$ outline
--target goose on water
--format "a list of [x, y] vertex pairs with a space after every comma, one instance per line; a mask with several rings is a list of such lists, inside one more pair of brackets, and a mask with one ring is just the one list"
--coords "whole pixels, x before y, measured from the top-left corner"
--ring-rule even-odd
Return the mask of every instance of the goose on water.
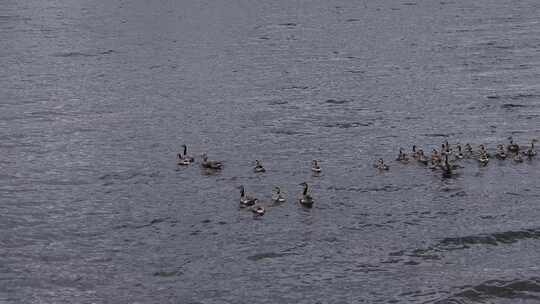
[[537, 154], [534, 144], [536, 141], [534, 138], [531, 142], [531, 146], [526, 150], [528, 151], [524, 151], [523, 154], [529, 158], [535, 157]]
[[177, 156], [177, 165], [179, 165], [186, 166], [191, 164], [191, 162], [187, 159], [183, 158], [182, 153], [178, 153]]
[[489, 160], [488, 154], [484, 152], [485, 153], [481, 153], [478, 159], [479, 163], [483, 166], [486, 166], [488, 164]]
[[501, 160], [505, 160], [507, 157], [507, 155], [505, 151], [504, 145], [500, 144], [497, 146], [497, 150], [495, 155], [497, 159]]
[[195, 161], [194, 157], [188, 155], [187, 152], [187, 147], [184, 143], [184, 145], [182, 145], [183, 149], [183, 153], [182, 158], [190, 162], [191, 163]]
[[514, 143], [512, 137], [508, 137], [509, 141], [510, 142], [507, 148], [509, 149], [507, 150], [514, 153], [518, 153], [520, 148], [519, 145]]
[[272, 201], [275, 203], [281, 203], [285, 202], [285, 199], [281, 193], [281, 189], [280, 188], [276, 186], [272, 195]]
[[259, 160], [255, 160], [255, 165], [254, 172], [257, 173], [262, 173], [266, 172], [265, 168], [264, 168]]
[[304, 206], [309, 208], [313, 206], [314, 201], [311, 195], [309, 194], [308, 193], [308, 189], [309, 187], [307, 183], [305, 182], [304, 182], [299, 185], [303, 186], [303, 191], [301, 196], [299, 199], [299, 203]]
[[222, 162], [218, 161], [214, 161], [208, 160], [207, 154], [206, 153], [202, 155], [202, 161], [201, 166], [204, 168], [216, 170], [219, 170], [223, 168], [223, 166]]
[[461, 145], [459, 143], [457, 146], [458, 151], [456, 155], [455, 156], [456, 159], [462, 159], [464, 158], [464, 154], [463, 154]]
[[317, 160], [313, 160], [312, 163], [312, 165], [311, 170], [315, 173], [320, 173], [322, 171], [320, 166]]
[[381, 158], [376, 162], [378, 163], [374, 164], [374, 167], [380, 170], [381, 171], [385, 171], [389, 170], [389, 166], [385, 164], [383, 159]]
[[429, 160], [425, 155], [423, 149], [419, 149], [417, 159], [418, 162], [424, 165], [428, 165], [429, 161]]
[[241, 185], [240, 188], [240, 205], [241, 207], [245, 207], [252, 206], [256, 204], [258, 200], [257, 198], [246, 194], [245, 191], [245, 189], [243, 185]]
[[255, 216], [259, 217], [264, 215], [265, 213], [265, 208], [262, 206], [253, 206], [251, 209], [251, 210], [254, 215]]
[[408, 155], [407, 154], [403, 152], [403, 148], [401, 148], [400, 147], [398, 156], [396, 160], [397, 161], [403, 163], [408, 163], [409, 161]]

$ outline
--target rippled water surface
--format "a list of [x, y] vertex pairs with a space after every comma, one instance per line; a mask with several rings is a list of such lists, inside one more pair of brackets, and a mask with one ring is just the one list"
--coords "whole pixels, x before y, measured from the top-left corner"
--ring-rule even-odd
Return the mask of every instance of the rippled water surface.
[[[540, 158], [520, 164], [493, 160], [483, 169], [473, 160], [465, 160], [457, 177], [449, 179], [415, 164], [403, 165], [393, 162], [397, 149], [417, 144], [429, 152], [443, 142], [485, 144], [491, 149], [511, 135], [523, 146], [540, 134], [540, 2], [529, 0], [376, 1], [372, 0], [184, 1], [2, 0], [0, 10], [0, 303], [535, 303], [540, 302]], [[238, 207], [238, 188], [242, 184], [268, 205], [273, 186], [280, 185], [289, 199], [282, 206], [268, 206], [266, 215], [258, 219]], [[184, 142], [197, 157], [204, 152], [226, 164], [222, 173], [209, 174], [196, 165], [177, 169], [174, 157]], [[316, 201], [313, 209], [302, 209], [296, 202], [303, 181], [310, 183]], [[390, 172], [378, 173], [371, 165], [381, 156], [391, 164]], [[314, 177], [310, 171], [310, 160], [319, 158], [324, 173]], [[268, 172], [254, 175], [253, 160], [261, 159]]]

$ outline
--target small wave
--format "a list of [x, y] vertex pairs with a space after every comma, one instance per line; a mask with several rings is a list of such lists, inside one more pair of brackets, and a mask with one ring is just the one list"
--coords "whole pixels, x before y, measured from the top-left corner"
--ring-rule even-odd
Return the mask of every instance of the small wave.
[[154, 276], [167, 277], [171, 277], [176, 276], [182, 273], [178, 271], [157, 271], [153, 273]]
[[538, 119], [538, 118], [540, 115], [534, 114], [528, 114], [524, 115], [518, 115], [518, 119], [528, 119], [526, 120], [534, 119]]
[[356, 122], [352, 122], [350, 123], [341, 123], [325, 124], [324, 127], [333, 128], [339, 128], [343, 129], [354, 128], [363, 126], [365, 127], [373, 125], [373, 123], [371, 122], [364, 123]]
[[297, 23], [292, 22], [288, 22], [286, 23], [282, 23], [277, 25], [289, 27], [293, 27], [297, 26]]
[[268, 104], [271, 105], [281, 105], [288, 104], [288, 101], [284, 100], [272, 100], [274, 101], [269, 101]]
[[394, 192], [414, 189], [415, 188], [420, 186], [422, 185], [416, 185], [405, 187], [400, 187], [393, 185], [386, 185], [382, 187], [361, 188], [357, 187], [340, 187], [332, 186], [328, 187], [328, 190], [337, 191], [350, 191], [363, 193], [370, 192]]
[[51, 56], [58, 57], [89, 57], [96, 56], [96, 54], [87, 53], [79, 52], [73, 51], [75, 52], [65, 52], [55, 53]]
[[152, 220], [148, 223], [138, 225], [130, 224], [123, 224], [115, 227], [113, 228], [118, 229], [129, 228], [138, 229], [146, 227], [149, 227], [160, 223], [165, 222], [170, 220], [170, 217], [167, 217], [163, 218], [156, 218]]
[[449, 135], [440, 133], [432, 133], [430, 134], [422, 134], [423, 136], [430, 137], [449, 137]]
[[533, 99], [540, 98], [540, 94], [528, 93], [516, 93], [518, 94], [498, 95], [499, 94], [485, 96], [487, 97], [485, 98], [492, 99], [507, 99], [514, 100], [529, 99]]
[[501, 104], [501, 108], [509, 110], [513, 109], [526, 107], [526, 105], [519, 104], [507, 103], [502, 105]]
[[309, 89], [309, 86], [302, 86], [292, 85], [294, 86], [290, 86], [282, 88], [282, 90], [305, 90]]
[[535, 277], [527, 279], [519, 279], [506, 281], [502, 280], [490, 280], [475, 286], [469, 286], [461, 287], [462, 291], [456, 293], [445, 299], [439, 300], [433, 303], [439, 304], [460, 303], [487, 303], [487, 301], [499, 298], [500, 299], [512, 299], [517, 301], [522, 300], [540, 300], [540, 278]]
[[157, 176], [160, 174], [157, 172], [147, 173], [132, 171], [127, 171], [125, 172], [120, 172], [110, 173], [100, 176], [99, 179], [105, 181], [105, 184], [108, 185], [113, 184], [115, 180], [116, 181], [126, 181], [139, 177], [147, 177], [152, 178]]
[[61, 57], [65, 58], [76, 57], [93, 57], [101, 55], [107, 55], [115, 53], [116, 51], [109, 49], [109, 50], [97, 52], [78, 52], [80, 51], [63, 52], [53, 53], [52, 56], [55, 57]]
[[325, 103], [338, 105], [339, 104], [344, 104], [352, 102], [352, 100], [344, 99], [337, 100], [335, 99], [329, 99], [325, 101]]
[[532, 239], [540, 239], [540, 228], [536, 228], [532, 229], [529, 229], [514, 231], [496, 232], [498, 233], [472, 235], [461, 237], [451, 237], [445, 238], [436, 244], [428, 248], [416, 249], [412, 251], [411, 256], [425, 258], [430, 258], [439, 257], [434, 253], [449, 251], [467, 249], [474, 245], [486, 245], [495, 246], [505, 244], [510, 244], [518, 242], [519, 240]]
[[265, 253], [261, 253], [253, 255], [247, 257], [248, 260], [254, 261], [258, 261], [264, 259], [270, 259], [282, 257], [290, 255], [297, 255], [293, 253], [281, 253], [271, 252], [267, 252]]
[[290, 129], [286, 129], [280, 128], [282, 129], [272, 129], [270, 132], [274, 134], [283, 135], [306, 135], [309, 133], [302, 132], [295, 130]]

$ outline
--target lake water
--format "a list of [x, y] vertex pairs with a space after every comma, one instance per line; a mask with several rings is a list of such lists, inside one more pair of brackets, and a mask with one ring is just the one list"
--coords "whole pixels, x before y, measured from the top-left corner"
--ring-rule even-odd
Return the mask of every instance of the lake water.
[[[486, 144], [491, 151], [510, 136], [523, 145], [540, 136], [540, 3], [536, 1], [487, 0], [469, 1], [386, 0], [160, 1], [2, 0], [0, 7], [0, 303], [477, 303], [540, 303], [540, 158], [520, 163], [493, 160], [484, 168], [473, 160], [464, 160], [457, 177], [449, 179], [416, 164], [402, 165], [394, 161], [400, 146], [409, 150], [415, 144], [429, 151], [444, 142]], [[267, 207], [265, 217], [254, 219], [250, 212], [238, 208], [240, 184], [268, 205], [272, 188], [278, 184], [289, 199], [284, 205]], [[223, 172], [208, 175], [198, 164], [179, 169], [174, 158], [184, 143], [199, 162], [202, 152], [225, 163]], [[301, 208], [296, 201], [306, 180], [316, 201], [312, 209]], [[372, 165], [381, 156], [390, 164], [389, 172], [379, 173]], [[309, 168], [312, 159], [319, 159], [323, 173], [314, 177]], [[257, 175], [252, 171], [254, 159], [260, 159], [268, 172]]]

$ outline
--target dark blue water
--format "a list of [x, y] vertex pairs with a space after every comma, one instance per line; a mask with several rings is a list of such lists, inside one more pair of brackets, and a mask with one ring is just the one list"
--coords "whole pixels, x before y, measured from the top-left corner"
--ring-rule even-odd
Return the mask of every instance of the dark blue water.
[[[403, 165], [393, 162], [399, 148], [418, 145], [429, 151], [444, 142], [486, 144], [491, 151], [510, 136], [524, 146], [540, 135], [540, 20], [540, 3], [531, 0], [431, 1], [251, 1], [152, 1], [2, 0], [0, 8], [0, 303], [535, 303], [540, 302], [540, 183], [540, 158], [520, 163], [493, 160], [484, 168], [473, 160], [464, 160], [458, 176], [449, 179], [415, 164]], [[269, 206], [263, 218], [254, 219], [251, 212], [237, 208], [241, 183], [268, 206], [273, 186], [279, 185], [289, 200], [281, 206]], [[174, 157], [184, 143], [199, 162], [203, 151], [226, 165], [221, 173], [209, 174], [196, 165], [178, 169]], [[301, 208], [296, 201], [306, 180], [316, 201], [312, 209]], [[380, 173], [371, 166], [380, 157], [387, 159], [391, 171]], [[312, 159], [319, 159], [324, 173], [313, 177], [309, 166]], [[256, 176], [252, 170], [254, 159], [261, 159], [268, 172]]]

